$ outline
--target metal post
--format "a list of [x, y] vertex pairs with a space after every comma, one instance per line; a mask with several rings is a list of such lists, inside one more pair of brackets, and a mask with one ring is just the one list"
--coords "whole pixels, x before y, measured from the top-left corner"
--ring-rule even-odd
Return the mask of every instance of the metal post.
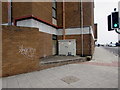
[[65, 40], [65, 1], [63, 0], [63, 40]]
[[82, 0], [81, 1], [81, 45], [82, 49], [81, 47], [82, 55], [83, 56], [84, 56], [84, 52], [83, 49], [84, 51], [83, 47], [84, 49], [83, 45], [84, 41], [83, 43], [83, 37], [84, 39], [83, 34], [83, 7]]
[[115, 30], [119, 35], [120, 33], [119, 29], [115, 29]]

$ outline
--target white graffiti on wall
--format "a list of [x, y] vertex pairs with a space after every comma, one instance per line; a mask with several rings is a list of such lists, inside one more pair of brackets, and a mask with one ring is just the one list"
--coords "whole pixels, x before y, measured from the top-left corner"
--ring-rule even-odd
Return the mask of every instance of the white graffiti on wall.
[[29, 58], [34, 58], [35, 56], [36, 49], [32, 48], [24, 48], [22, 44], [19, 48], [19, 53]]

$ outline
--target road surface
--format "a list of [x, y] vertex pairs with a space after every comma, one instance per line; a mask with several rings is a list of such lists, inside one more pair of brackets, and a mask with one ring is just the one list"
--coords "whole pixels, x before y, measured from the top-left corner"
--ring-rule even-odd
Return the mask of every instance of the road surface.
[[108, 47], [106, 46], [103, 48], [107, 49], [107, 50], [115, 55], [120, 57], [120, 47]]

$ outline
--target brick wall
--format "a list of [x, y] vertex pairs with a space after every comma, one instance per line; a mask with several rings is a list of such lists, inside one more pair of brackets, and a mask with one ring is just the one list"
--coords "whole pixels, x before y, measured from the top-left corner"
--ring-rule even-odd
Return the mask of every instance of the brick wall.
[[[81, 27], [81, 11], [80, 13], [81, 7], [81, 3], [79, 2], [69, 2], [65, 3], [65, 13], [66, 17], [65, 15], [66, 21], [66, 28], [79, 27]], [[92, 26], [93, 31], [94, 33], [94, 2], [84, 2], [82, 3], [83, 7], [82, 5], [83, 9], [83, 25], [86, 26]], [[92, 55], [94, 51], [94, 40], [91, 34], [85, 34], [84, 37], [84, 47], [83, 45], [84, 49], [84, 55]], [[80, 56], [82, 52], [80, 51], [82, 51], [81, 48], [82, 47], [81, 44], [82, 46], [81, 41], [81, 35], [66, 35], [66, 39], [76, 39], [77, 47], [77, 54], [80, 54]], [[57, 16], [58, 26], [62, 26], [62, 2], [58, 2], [57, 5]], [[58, 36], [58, 39], [62, 39], [62, 36]]]
[[[78, 2], [66, 2], [65, 5], [65, 24], [66, 28], [75, 27], [80, 27], [80, 3]], [[62, 2], [58, 2], [57, 5], [57, 18], [58, 26], [62, 27], [63, 23], [63, 18], [62, 20], [63, 16], [62, 17], [63, 14], [63, 9], [62, 11], [63, 7], [63, 3]]]
[[45, 33], [41, 32], [39, 32], [40, 34], [39, 38], [39, 42], [40, 46], [39, 44], [40, 53], [39, 51], [40, 58], [52, 55], [52, 35], [50, 34]]
[[[83, 42], [84, 40], [83, 46], [83, 50], [85, 51], [83, 51], [85, 56], [88, 56], [86, 55], [90, 56], [89, 55], [92, 56], [94, 48], [94, 41], [91, 34], [84, 34], [83, 37]], [[66, 35], [66, 39], [76, 39], [76, 53], [77, 55], [81, 55], [82, 53], [82, 45], [81, 41], [82, 43], [81, 35]], [[62, 38], [62, 36], [58, 36], [58, 40], [61, 40]]]
[[46, 56], [52, 55], [52, 40], [51, 35], [45, 33], [39, 32], [37, 28], [30, 28], [10, 26], [2, 26], [2, 70], [3, 76], [6, 76], [18, 74], [26, 72], [34, 71], [39, 69], [39, 65], [40, 59], [41, 57]]
[[[23, 17], [24, 16], [33, 15], [46, 21], [50, 23], [52, 23], [52, 3], [50, 2], [12, 2], [12, 14], [13, 22], [15, 18]], [[2, 19], [3, 17], [2, 21], [3, 23], [7, 23], [8, 19], [8, 5], [7, 4], [9, 3], [5, 2], [2, 2], [2, 16], [3, 14]]]
[[4, 23], [8, 22], [8, 7], [6, 6], [8, 6], [7, 3], [8, 2], [2, 2], [2, 23]]
[[63, 25], [63, 13], [62, 15], [63, 9], [62, 11], [63, 7], [62, 9], [63, 5], [61, 2], [57, 2], [57, 22], [58, 26], [62, 27]]
[[50, 2], [32, 2], [32, 14], [37, 17], [42, 19], [50, 23], [52, 23], [52, 3]]
[[92, 26], [94, 30], [94, 2], [83, 2], [83, 18], [84, 22], [83, 20], [84, 26]]
[[12, 15], [13, 13], [12, 17], [13, 15], [13, 20], [16, 18], [22, 17], [28, 15], [32, 15], [32, 2], [12, 2]]
[[[52, 3], [50, 2], [13, 2], [12, 5], [13, 9], [12, 7], [12, 13], [13, 21], [16, 17], [17, 18], [29, 15], [33, 15], [46, 21], [50, 23], [52, 23]], [[79, 2], [66, 2], [65, 5], [65, 12], [66, 16], [65, 14], [66, 20], [66, 28], [75, 27], [80, 27], [81, 25], [81, 14], [80, 9], [81, 11], [81, 3]], [[83, 2], [83, 20], [84, 26], [93, 26], [94, 29], [94, 3], [92, 2]], [[63, 20], [62, 19], [62, 2], [57, 2], [57, 20], [58, 26], [61, 26], [62, 27]], [[3, 11], [3, 22], [7, 22], [8, 16], [7, 17], [8, 11], [7, 6], [7, 2], [4, 2], [2, 7]]]
[[94, 53], [95, 45], [95, 41], [93, 37], [92, 38], [92, 34], [90, 38], [91, 40], [91, 45], [90, 43], [91, 47], [91, 55], [95, 54]]
[[[81, 3], [79, 2], [66, 2], [65, 5], [65, 19], [66, 23], [65, 21], [66, 25], [65, 24], [66, 28], [75, 27], [80, 27], [81, 25], [81, 11], [80, 13], [81, 7]], [[83, 7], [82, 5], [83, 9], [83, 25], [86, 26], [93, 26], [94, 29], [94, 3], [92, 2], [84, 2], [82, 3]], [[57, 16], [58, 26], [62, 26], [63, 21], [62, 18], [62, 12], [63, 14], [62, 9], [63, 9], [62, 6], [62, 2], [58, 2], [57, 5]]]

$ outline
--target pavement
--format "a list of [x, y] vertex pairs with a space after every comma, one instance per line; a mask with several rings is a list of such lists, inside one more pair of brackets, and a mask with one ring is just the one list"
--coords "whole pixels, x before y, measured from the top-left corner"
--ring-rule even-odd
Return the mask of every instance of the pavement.
[[65, 65], [51, 68], [39, 71], [32, 72], [24, 74], [17, 75], [8, 77], [2, 78], [2, 87], [5, 88], [118, 88], [118, 57], [104, 49], [105, 48], [97, 47], [95, 48], [95, 52], [92, 60], [88, 62], [78, 63]]

